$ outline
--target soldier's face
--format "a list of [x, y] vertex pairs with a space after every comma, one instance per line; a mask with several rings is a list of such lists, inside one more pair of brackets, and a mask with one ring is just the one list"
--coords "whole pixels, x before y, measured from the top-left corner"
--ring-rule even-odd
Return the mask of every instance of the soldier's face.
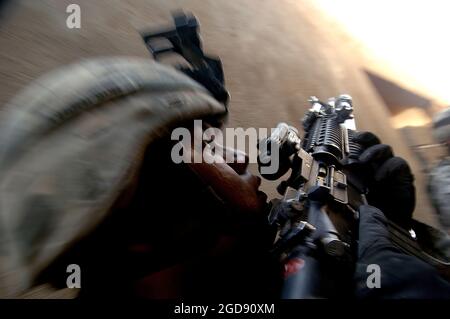
[[[225, 147], [215, 142], [210, 142], [207, 147], [213, 146], [216, 152], [209, 151], [204, 149], [202, 156], [204, 160], [203, 163], [195, 163], [189, 164], [192, 168], [203, 180], [203, 181], [211, 186], [219, 197], [225, 201], [229, 206], [240, 212], [249, 213], [258, 213], [264, 210], [267, 204], [267, 195], [258, 189], [261, 183], [261, 178], [251, 174], [248, 170], [249, 159], [245, 153], [239, 150]], [[230, 163], [225, 163], [225, 158], [234, 158], [235, 160]], [[217, 152], [218, 148], [223, 151]]]

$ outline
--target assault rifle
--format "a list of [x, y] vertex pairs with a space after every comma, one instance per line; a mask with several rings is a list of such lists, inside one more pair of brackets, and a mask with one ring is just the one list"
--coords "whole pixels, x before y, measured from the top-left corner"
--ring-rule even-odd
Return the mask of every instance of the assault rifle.
[[[278, 186], [278, 191], [284, 198], [273, 207], [268, 218], [268, 223], [278, 228], [272, 252], [286, 266], [282, 298], [306, 298], [344, 296], [352, 291], [351, 283], [355, 262], [358, 237], [358, 207], [366, 202], [364, 184], [354, 172], [358, 170], [358, 158], [363, 148], [358, 144], [351, 141], [355, 128], [352, 98], [348, 95], [341, 95], [325, 103], [314, 97], [310, 98], [311, 107], [302, 121], [305, 136], [301, 139], [297, 129], [284, 123], [280, 123], [269, 138], [259, 141], [259, 166], [261, 175], [268, 180], [277, 180], [291, 170], [290, 177]], [[161, 31], [144, 31], [140, 34], [150, 52], [157, 61], [167, 54], [175, 54], [183, 57], [188, 66], [178, 64], [177, 68], [207, 88], [216, 99], [226, 105], [230, 97], [225, 87], [223, 67], [220, 59], [206, 55], [203, 50], [199, 32], [199, 23], [193, 15], [177, 12], [173, 17], [175, 26]], [[429, 226], [413, 221], [414, 229], [406, 230], [392, 222], [388, 222], [392, 243], [408, 254], [414, 255], [442, 270], [449, 279], [450, 259], [435, 249]], [[269, 173], [261, 168], [272, 165], [274, 153], [279, 164], [275, 172]]]
[[[357, 233], [358, 207], [367, 202], [364, 195], [365, 191], [356, 179], [351, 181], [345, 168], [357, 163], [362, 147], [350, 140], [355, 128], [353, 113], [352, 98], [348, 95], [341, 95], [336, 98], [331, 98], [326, 104], [315, 97], [310, 97], [311, 108], [306, 114], [302, 121], [305, 137], [301, 139], [296, 128], [280, 123], [269, 138], [262, 140], [259, 145], [259, 167], [262, 176], [270, 180], [278, 179], [291, 169], [290, 177], [278, 186], [279, 193], [283, 195], [282, 201], [272, 208], [269, 218], [270, 224], [278, 225], [279, 229], [272, 253], [279, 255], [286, 268], [282, 298], [305, 298], [330, 297], [336, 294], [351, 293], [351, 288]], [[264, 174], [263, 167], [273, 164], [274, 159], [279, 161], [278, 170], [271, 174]]]
[[[310, 97], [311, 108], [301, 121], [305, 134], [302, 140], [295, 128], [281, 122], [269, 137], [259, 142], [259, 166], [261, 175], [267, 179], [276, 180], [291, 170], [290, 177], [278, 185], [278, 191], [284, 198], [273, 206], [269, 218], [269, 223], [279, 228], [272, 252], [281, 260], [285, 268], [284, 286], [282, 292], [282, 298], [315, 298], [351, 296], [353, 288], [351, 284], [357, 254], [359, 207], [363, 204], [367, 204], [366, 195], [368, 191], [360, 177], [363, 168], [358, 159], [363, 150], [362, 146], [352, 141], [355, 132], [352, 98], [348, 95], [341, 95], [336, 98], [330, 98], [326, 104], [315, 97]], [[436, 238], [430, 238], [431, 234], [438, 235], [436, 230], [413, 219], [413, 229], [404, 229], [392, 221], [388, 221], [388, 229], [392, 243], [407, 254], [413, 255], [438, 268], [445, 277], [449, 278], [449, 258], [435, 247]], [[274, 160], [278, 161], [278, 170], [269, 174], [264, 173], [263, 167], [272, 166]]]

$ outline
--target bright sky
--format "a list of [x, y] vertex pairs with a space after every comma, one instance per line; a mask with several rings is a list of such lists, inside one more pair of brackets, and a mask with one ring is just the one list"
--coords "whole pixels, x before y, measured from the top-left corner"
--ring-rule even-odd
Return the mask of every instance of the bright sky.
[[315, 0], [313, 1], [341, 23], [348, 32], [361, 42], [376, 56], [384, 60], [396, 70], [409, 77], [432, 95], [450, 104], [450, 1], [445, 0]]

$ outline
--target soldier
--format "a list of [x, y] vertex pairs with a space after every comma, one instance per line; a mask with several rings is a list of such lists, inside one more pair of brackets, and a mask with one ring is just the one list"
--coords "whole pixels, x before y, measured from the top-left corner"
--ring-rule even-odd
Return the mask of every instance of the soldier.
[[450, 147], [450, 108], [448, 108], [436, 115], [433, 121], [433, 133], [435, 138], [438, 143], [442, 143], [447, 148], [447, 155], [440, 161], [441, 162], [430, 171], [429, 184], [430, 196], [438, 213], [439, 218], [442, 225], [448, 232], [450, 229], [450, 205], [449, 201], [450, 197], [450, 159], [449, 155]]
[[[69, 66], [46, 75], [30, 85], [7, 105], [0, 122], [0, 287], [3, 296], [13, 297], [40, 283], [50, 283], [59, 288], [67, 287], [70, 265], [77, 265], [81, 271], [80, 296], [88, 298], [111, 297], [145, 297], [149, 298], [247, 296], [277, 297], [279, 290], [279, 265], [268, 253], [273, 237], [272, 229], [266, 227], [266, 196], [258, 190], [260, 180], [247, 171], [248, 161], [237, 163], [174, 163], [170, 157], [174, 142], [170, 137], [172, 129], [182, 126], [190, 129], [194, 119], [203, 119], [208, 126], [222, 127], [227, 110], [224, 104], [218, 102], [207, 89], [182, 73], [148, 60], [120, 58], [90, 60]], [[389, 241], [384, 214], [373, 206], [363, 206], [361, 210], [359, 259], [356, 273], [357, 297], [447, 297], [449, 289], [447, 283], [427, 264], [397, 251]], [[362, 133], [359, 137], [368, 149], [360, 157], [373, 169], [372, 196], [369, 200], [386, 213], [387, 218], [410, 219], [415, 203], [413, 180], [408, 164], [371, 134]], [[380, 290], [369, 290], [364, 286], [368, 264], [379, 264], [382, 272]], [[229, 149], [236, 158], [245, 158], [245, 154]], [[208, 148], [203, 145], [202, 157], [215, 156], [203, 150]]]
[[[171, 130], [179, 126], [190, 127], [194, 119], [202, 119], [209, 125], [220, 127], [228, 113], [225, 105], [216, 101], [204, 87], [180, 72], [148, 60], [119, 58], [108, 58], [82, 62], [48, 74], [34, 82], [7, 105], [0, 126], [0, 244], [3, 292], [7, 296], [14, 296], [39, 283], [50, 282], [60, 288], [66, 287], [67, 265], [76, 264], [81, 268], [81, 294], [85, 296], [123, 296], [170, 297], [186, 295], [221, 293], [240, 281], [242, 285], [235, 293], [245, 294], [244, 286], [261, 292], [265, 290], [257, 271], [248, 272], [244, 278], [239, 276], [258, 264], [268, 264], [251, 259], [264, 248], [257, 222], [261, 223], [267, 197], [258, 190], [260, 179], [247, 172], [248, 160], [233, 164], [221, 163], [174, 164], [170, 157], [174, 142], [170, 139]], [[227, 248], [239, 237], [244, 238], [234, 251], [236, 258], [221, 258], [217, 251], [229, 254]], [[235, 157], [245, 157], [244, 153], [228, 150], [236, 153]], [[191, 275], [181, 276], [182, 271]]]

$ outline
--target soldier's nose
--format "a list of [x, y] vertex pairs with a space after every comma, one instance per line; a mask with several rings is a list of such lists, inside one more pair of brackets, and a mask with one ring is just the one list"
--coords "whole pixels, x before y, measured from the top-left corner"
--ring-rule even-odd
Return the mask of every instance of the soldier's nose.
[[228, 161], [228, 164], [234, 169], [237, 174], [241, 175], [246, 174], [249, 163], [249, 159], [248, 155], [244, 152], [240, 150], [230, 148], [226, 148], [226, 152], [232, 156], [228, 157], [233, 159], [232, 161]]

